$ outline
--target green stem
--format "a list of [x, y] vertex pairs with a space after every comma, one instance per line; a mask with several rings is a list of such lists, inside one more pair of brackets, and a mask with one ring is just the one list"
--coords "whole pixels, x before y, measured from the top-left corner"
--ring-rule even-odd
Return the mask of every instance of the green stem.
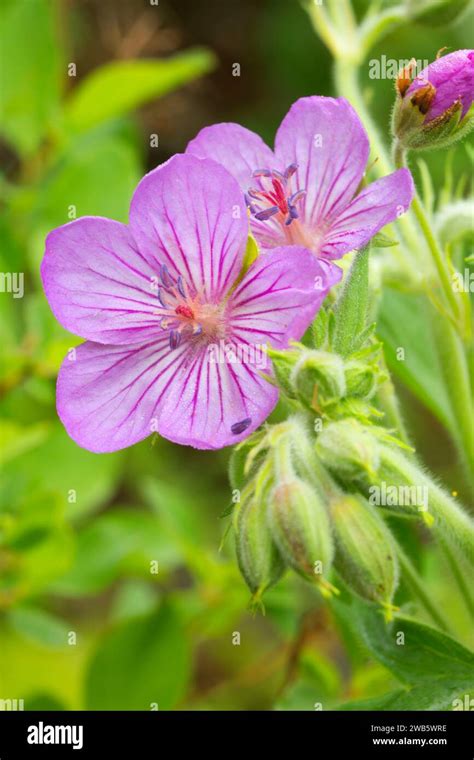
[[450, 321], [437, 312], [433, 312], [437, 315], [434, 324], [434, 331], [440, 363], [447, 388], [450, 389], [449, 398], [455, 424], [451, 425], [451, 435], [458, 448], [459, 454], [465, 470], [468, 483], [472, 481], [472, 474], [474, 466], [474, 409], [471, 380], [465, 352], [462, 340]]
[[377, 392], [377, 396], [381, 409], [384, 413], [384, 423], [390, 428], [394, 428], [399, 438], [410, 447], [412, 445], [401, 414], [399, 402], [390, 376], [379, 388]]
[[[360, 90], [358, 79], [358, 68], [353, 61], [344, 59], [336, 59], [334, 64], [336, 91], [350, 101], [364, 125], [369, 137], [372, 153], [376, 156], [377, 160], [373, 167], [374, 174], [380, 178], [393, 172], [394, 168], [387, 150], [380, 136], [379, 131], [368, 110]], [[414, 265], [414, 258], [422, 248], [416, 228], [410, 216], [406, 214], [398, 219], [396, 223], [400, 231], [405, 246], [402, 250], [404, 254], [404, 265], [411, 273], [413, 278], [417, 278], [418, 274]]]
[[460, 594], [464, 601], [466, 607], [474, 621], [474, 600], [464, 578], [463, 570], [461, 568], [458, 559], [453, 552], [451, 547], [439, 531], [437, 537], [438, 541], [448, 563], [459, 590]]
[[[415, 215], [421, 230], [425, 238], [433, 261], [438, 274], [446, 301], [450, 304], [454, 318], [459, 318], [459, 304], [455, 295], [448, 266], [447, 261], [433, 232], [431, 223], [427, 217], [417, 192], [412, 202], [412, 209]], [[397, 140], [394, 147], [394, 157], [397, 168], [407, 167], [406, 153]]]
[[406, 8], [402, 5], [398, 5], [390, 8], [364, 20], [360, 28], [361, 47], [363, 56], [367, 55], [373, 46], [389, 33], [392, 32], [399, 26], [407, 21], [407, 15]]
[[400, 564], [404, 577], [414, 596], [417, 597], [434, 622], [438, 625], [439, 628], [446, 632], [450, 632], [450, 627], [448, 623], [441, 614], [433, 601], [431, 600], [430, 595], [424, 583], [418, 574], [411, 561], [407, 556], [399, 545], [397, 545], [397, 551]]
[[[457, 445], [469, 479], [474, 463], [474, 411], [470, 376], [462, 340], [450, 321], [439, 314], [435, 325], [438, 335], [437, 348], [447, 387], [451, 388], [450, 401], [455, 419], [455, 424], [451, 431]], [[450, 309], [454, 320], [460, 318], [460, 306], [453, 288], [449, 268], [418, 195], [416, 193], [411, 206], [426, 241], [439, 278], [445, 302]], [[406, 166], [406, 152], [396, 140], [394, 147], [394, 156], [397, 167]]]
[[[474, 523], [468, 514], [441, 488], [415, 462], [410, 460], [398, 450], [384, 446], [381, 451], [381, 462], [378, 474], [378, 479], [388, 484], [402, 488], [408, 486], [415, 487], [426, 487], [428, 495], [429, 514], [434, 522], [434, 528], [437, 533], [441, 532], [444, 537], [452, 543], [457, 546], [471, 566], [474, 566]], [[416, 514], [417, 508], [413, 504], [413, 514]]]

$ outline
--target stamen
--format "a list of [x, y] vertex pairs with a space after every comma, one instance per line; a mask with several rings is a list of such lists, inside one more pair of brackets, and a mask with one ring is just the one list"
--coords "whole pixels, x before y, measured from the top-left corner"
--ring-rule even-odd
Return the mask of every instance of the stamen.
[[163, 308], [167, 308], [167, 304], [165, 298], [164, 300], [163, 288], [159, 287], [158, 286], [157, 296], [158, 300]]
[[169, 341], [170, 349], [174, 350], [178, 347], [181, 341], [181, 333], [177, 330], [171, 330], [170, 332]]
[[287, 226], [291, 224], [293, 220], [299, 217], [295, 204], [303, 198], [306, 192], [304, 189], [298, 189], [290, 195], [289, 190], [289, 183], [297, 168], [297, 164], [292, 162], [283, 173], [275, 169], [259, 168], [252, 173], [252, 177], [260, 179], [260, 187], [248, 189], [245, 198], [250, 212], [258, 221], [265, 221], [278, 214], [278, 222]]
[[160, 278], [163, 284], [166, 288], [173, 287], [174, 281], [170, 274], [166, 264], [162, 264], [160, 267]]
[[177, 285], [179, 293], [181, 294], [184, 299], [188, 296], [186, 294], [182, 276], [180, 275], [177, 280]]
[[231, 430], [232, 434], [237, 435], [241, 434], [243, 432], [248, 428], [252, 421], [251, 418], [245, 418], [245, 419], [239, 422], [235, 423], [231, 426]]
[[161, 283], [158, 288], [158, 306], [154, 312], [158, 318], [160, 327], [169, 333], [169, 346], [172, 350], [178, 347], [183, 340], [193, 338], [203, 334], [213, 340], [221, 336], [224, 326], [223, 315], [218, 305], [203, 302], [197, 293], [189, 287], [182, 276], [172, 276], [165, 265], [160, 265], [159, 271]]
[[268, 209], [258, 212], [254, 214], [255, 218], [259, 220], [264, 221], [266, 220], [275, 214], [278, 213], [279, 209], [277, 206], [273, 206]]

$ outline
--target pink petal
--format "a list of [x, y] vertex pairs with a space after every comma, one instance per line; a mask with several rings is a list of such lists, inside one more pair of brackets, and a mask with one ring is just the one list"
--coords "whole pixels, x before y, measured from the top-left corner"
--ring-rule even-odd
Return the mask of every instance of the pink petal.
[[201, 160], [189, 155], [177, 155], [145, 176], [139, 184], [132, 199], [130, 214], [130, 227], [142, 253], [150, 257], [155, 256], [168, 265], [170, 271], [176, 275], [182, 275], [188, 286], [206, 300], [216, 302], [224, 295], [240, 271], [247, 238], [248, 225], [246, 208], [242, 194], [236, 181], [221, 165], [209, 160]]
[[306, 248], [292, 246], [275, 249], [258, 257], [245, 276], [229, 300], [230, 321], [234, 338], [254, 345], [270, 343], [274, 347], [286, 347], [289, 340], [297, 340], [302, 336], [319, 309], [330, 288], [341, 278], [342, 273], [340, 269], [328, 262], [320, 261]]
[[302, 221], [309, 228], [316, 228], [321, 221], [343, 209], [352, 198], [363, 176], [369, 155], [369, 143], [364, 127], [351, 105], [343, 98], [336, 99], [318, 96], [300, 98], [295, 102], [282, 122], [276, 136], [275, 153], [281, 165], [298, 164], [298, 169], [293, 178], [294, 188], [306, 190], [306, 196], [300, 203]]
[[434, 61], [415, 78], [405, 95], [410, 98], [418, 88], [425, 86], [429, 82], [437, 89], [427, 114], [426, 123], [441, 115], [458, 99], [462, 102], [462, 119], [469, 110], [474, 99], [474, 51], [467, 49], [455, 51], [441, 57]]
[[157, 403], [183, 359], [183, 347], [170, 352], [167, 333], [159, 338], [141, 345], [109, 346], [88, 342], [77, 347], [73, 353], [65, 358], [59, 373], [57, 385], [57, 407], [58, 413], [68, 433], [81, 447], [97, 453], [119, 450], [142, 440], [153, 432], [153, 420]]
[[[97, 453], [114, 451], [130, 446], [155, 432], [177, 443], [204, 449], [218, 448], [238, 442], [260, 425], [276, 404], [278, 391], [259, 376], [260, 367], [246, 364], [219, 363], [219, 352], [211, 351], [205, 346], [194, 352], [186, 341], [173, 351], [169, 349], [167, 335], [158, 341], [134, 346], [105, 346], [90, 342], [82, 344], [71, 357], [66, 358], [59, 373], [57, 391], [58, 413], [69, 435], [82, 447]], [[240, 434], [232, 431], [234, 427], [245, 420], [251, 420]]]
[[212, 159], [224, 166], [237, 180], [244, 193], [255, 183], [252, 177], [253, 170], [264, 168], [280, 168], [275, 165], [275, 158], [272, 151], [257, 134], [235, 123], [220, 123], [202, 129], [194, 139], [187, 144], [186, 153], [201, 158], [207, 158]]
[[266, 369], [265, 357], [249, 356], [250, 361], [242, 361], [236, 352], [237, 361], [230, 360], [228, 351], [236, 348], [232, 341], [225, 341], [206, 348], [192, 358], [187, 366], [178, 373], [158, 409], [158, 427], [161, 435], [177, 443], [201, 449], [215, 449], [234, 444], [245, 438], [263, 422], [273, 409], [278, 399], [278, 390], [259, 375]]
[[333, 258], [338, 258], [350, 251], [364, 246], [378, 231], [408, 210], [414, 193], [414, 186], [411, 174], [408, 169], [403, 168], [391, 174], [378, 180], [367, 187], [342, 211], [332, 224], [322, 243], [321, 254]]
[[115, 344], [141, 342], [160, 333], [157, 317], [153, 315], [158, 305], [156, 292], [153, 288], [153, 278], [158, 272], [152, 261], [139, 252], [128, 228], [124, 225], [108, 219], [96, 217], [84, 217], [51, 231], [46, 240], [46, 249], [41, 268], [44, 289], [53, 313], [60, 323], [70, 332], [95, 341]]

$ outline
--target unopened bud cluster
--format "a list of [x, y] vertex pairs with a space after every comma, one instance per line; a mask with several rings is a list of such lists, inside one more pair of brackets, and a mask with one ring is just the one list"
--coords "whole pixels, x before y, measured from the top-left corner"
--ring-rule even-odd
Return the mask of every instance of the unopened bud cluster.
[[474, 125], [474, 115], [472, 105], [474, 97], [474, 50], [461, 50], [439, 57], [411, 81], [416, 64], [415, 58], [401, 70], [396, 81], [396, 101], [393, 114], [392, 130], [399, 144], [405, 149], [416, 150], [447, 147], [468, 133]]

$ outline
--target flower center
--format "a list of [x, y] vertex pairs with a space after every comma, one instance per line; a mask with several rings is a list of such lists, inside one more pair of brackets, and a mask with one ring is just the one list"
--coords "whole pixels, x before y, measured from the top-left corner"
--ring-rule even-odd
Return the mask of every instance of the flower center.
[[217, 340], [224, 337], [224, 316], [222, 307], [218, 304], [203, 303], [197, 294], [192, 294], [181, 276], [176, 278], [171, 275], [165, 264], [160, 266], [160, 284], [158, 288], [158, 299], [160, 306], [155, 313], [161, 318], [160, 324], [163, 329], [169, 332], [169, 344], [171, 349], [177, 348], [183, 338], [196, 338], [200, 336], [207, 340]]
[[299, 216], [296, 204], [302, 199], [306, 191], [301, 188], [292, 193], [290, 189], [291, 179], [296, 171], [298, 165], [293, 163], [288, 166], [283, 174], [277, 170], [264, 168], [255, 170], [251, 176], [259, 180], [259, 188], [249, 188], [245, 198], [250, 212], [257, 220], [264, 221], [278, 214], [278, 220], [287, 227]]

